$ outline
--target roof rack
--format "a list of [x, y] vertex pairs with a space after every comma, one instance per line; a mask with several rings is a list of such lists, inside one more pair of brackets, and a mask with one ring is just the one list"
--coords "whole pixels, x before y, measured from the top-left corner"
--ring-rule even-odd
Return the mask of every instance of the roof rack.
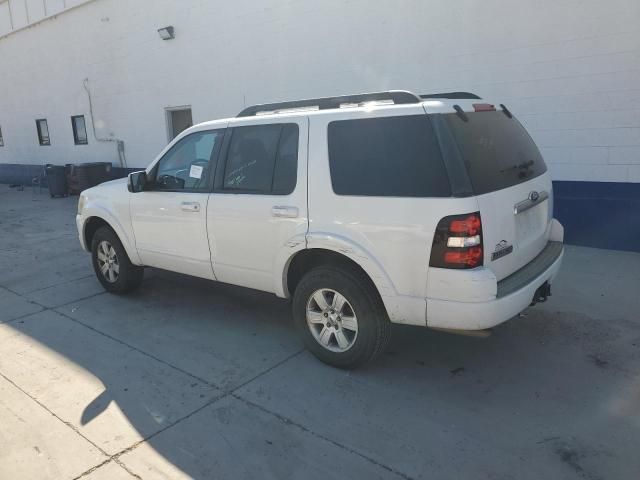
[[387, 91], [383, 92], [369, 93], [301, 100], [276, 103], [271, 103], [251, 106], [246, 108], [239, 113], [237, 117], [245, 117], [254, 116], [264, 113], [272, 113], [287, 110], [310, 108], [314, 108], [319, 110], [334, 109], [340, 108], [343, 105], [353, 104], [357, 105], [368, 102], [385, 101], [391, 101], [395, 104], [412, 104], [421, 103], [421, 98], [411, 92], [405, 91]]
[[420, 98], [425, 99], [435, 98], [456, 99], [482, 99], [478, 95], [468, 92], [447, 92], [449, 93], [444, 93], [426, 94], [420, 95]]

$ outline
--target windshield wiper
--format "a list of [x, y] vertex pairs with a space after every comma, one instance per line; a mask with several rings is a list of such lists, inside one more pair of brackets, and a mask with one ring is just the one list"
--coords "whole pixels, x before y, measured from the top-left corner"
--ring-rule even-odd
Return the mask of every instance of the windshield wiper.
[[516, 164], [504, 169], [500, 170], [500, 174], [511, 170], [526, 170], [533, 166], [535, 162], [533, 160], [529, 160], [520, 164]]

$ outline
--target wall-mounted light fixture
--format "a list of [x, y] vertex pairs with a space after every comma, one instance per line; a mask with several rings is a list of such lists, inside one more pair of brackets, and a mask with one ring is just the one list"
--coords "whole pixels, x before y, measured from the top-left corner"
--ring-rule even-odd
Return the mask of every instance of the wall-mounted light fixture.
[[160, 36], [163, 40], [170, 40], [175, 38], [174, 27], [172, 26], [169, 26], [158, 29], [158, 32]]

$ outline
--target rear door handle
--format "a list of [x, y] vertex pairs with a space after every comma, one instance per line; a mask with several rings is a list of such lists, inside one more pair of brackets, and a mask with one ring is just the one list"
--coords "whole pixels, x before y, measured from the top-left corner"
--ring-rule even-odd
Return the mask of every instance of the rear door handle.
[[181, 208], [183, 211], [192, 212], [199, 212], [200, 210], [200, 203], [196, 202], [182, 202], [181, 204]]
[[297, 207], [287, 206], [275, 206], [271, 208], [271, 213], [273, 217], [282, 218], [297, 218], [299, 214], [299, 211]]

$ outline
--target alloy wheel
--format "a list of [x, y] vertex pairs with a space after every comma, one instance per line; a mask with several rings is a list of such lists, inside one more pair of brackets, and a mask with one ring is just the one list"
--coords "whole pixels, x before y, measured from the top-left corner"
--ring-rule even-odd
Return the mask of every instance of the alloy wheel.
[[333, 352], [341, 353], [350, 349], [355, 343], [358, 333], [358, 322], [354, 309], [342, 294], [332, 289], [318, 289], [307, 300], [306, 317], [308, 327], [316, 341], [323, 347]]
[[119, 274], [119, 261], [115, 250], [111, 244], [108, 241], [104, 240], [98, 244], [97, 255], [97, 260], [99, 269], [104, 278], [110, 283], [114, 283], [118, 280]]

